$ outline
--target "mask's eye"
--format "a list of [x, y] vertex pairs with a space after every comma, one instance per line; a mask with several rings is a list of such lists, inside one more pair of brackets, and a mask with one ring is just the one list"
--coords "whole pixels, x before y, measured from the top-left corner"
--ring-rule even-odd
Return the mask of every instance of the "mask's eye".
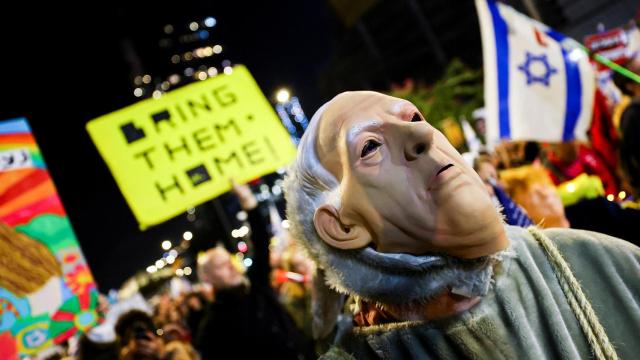
[[418, 113], [415, 113], [412, 118], [411, 121], [412, 122], [421, 122], [422, 120], [422, 119]]
[[368, 140], [365, 144], [362, 150], [361, 154], [361, 158], [363, 158], [374, 151], [382, 144], [374, 140]]

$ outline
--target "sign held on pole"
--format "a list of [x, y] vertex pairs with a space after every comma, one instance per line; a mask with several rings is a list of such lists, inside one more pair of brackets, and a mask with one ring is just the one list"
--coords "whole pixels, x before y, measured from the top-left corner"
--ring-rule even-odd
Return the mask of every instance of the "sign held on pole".
[[245, 66], [235, 66], [231, 75], [225, 75], [192, 84], [164, 95], [159, 99], [149, 99], [93, 120], [87, 124], [87, 130], [114, 177], [142, 229], [165, 221], [197, 205], [214, 198], [230, 189], [230, 178], [243, 182], [262, 176], [288, 164], [294, 158], [296, 150], [286, 130]]

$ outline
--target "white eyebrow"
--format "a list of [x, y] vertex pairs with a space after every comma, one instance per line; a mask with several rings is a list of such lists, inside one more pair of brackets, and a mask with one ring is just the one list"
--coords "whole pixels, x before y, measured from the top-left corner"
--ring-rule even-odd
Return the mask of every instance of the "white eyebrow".
[[379, 120], [372, 119], [355, 125], [347, 132], [347, 140], [350, 144], [354, 138], [358, 135], [364, 131], [369, 130], [373, 128], [379, 128], [381, 124]]

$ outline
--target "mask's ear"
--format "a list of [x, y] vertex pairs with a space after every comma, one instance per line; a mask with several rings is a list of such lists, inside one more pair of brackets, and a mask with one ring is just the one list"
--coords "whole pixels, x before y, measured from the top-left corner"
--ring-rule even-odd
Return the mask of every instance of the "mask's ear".
[[332, 205], [324, 204], [317, 208], [314, 215], [314, 224], [317, 232], [321, 239], [328, 244], [333, 247], [341, 249], [353, 249], [362, 248], [368, 245], [372, 240], [371, 234], [364, 226], [356, 224], [345, 224], [341, 221], [339, 212]]

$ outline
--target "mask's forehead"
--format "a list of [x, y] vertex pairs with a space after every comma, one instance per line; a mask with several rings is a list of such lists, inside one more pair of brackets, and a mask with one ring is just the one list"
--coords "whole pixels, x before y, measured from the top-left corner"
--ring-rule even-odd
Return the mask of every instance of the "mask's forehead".
[[363, 122], [382, 121], [385, 114], [392, 115], [399, 113], [403, 107], [410, 102], [375, 92], [360, 91], [344, 93], [337, 96], [328, 103], [322, 114], [318, 130], [317, 149], [319, 157], [325, 166], [332, 168], [331, 164], [325, 164], [325, 161], [339, 160], [338, 153], [342, 143], [348, 140], [349, 133], [363, 126]]

